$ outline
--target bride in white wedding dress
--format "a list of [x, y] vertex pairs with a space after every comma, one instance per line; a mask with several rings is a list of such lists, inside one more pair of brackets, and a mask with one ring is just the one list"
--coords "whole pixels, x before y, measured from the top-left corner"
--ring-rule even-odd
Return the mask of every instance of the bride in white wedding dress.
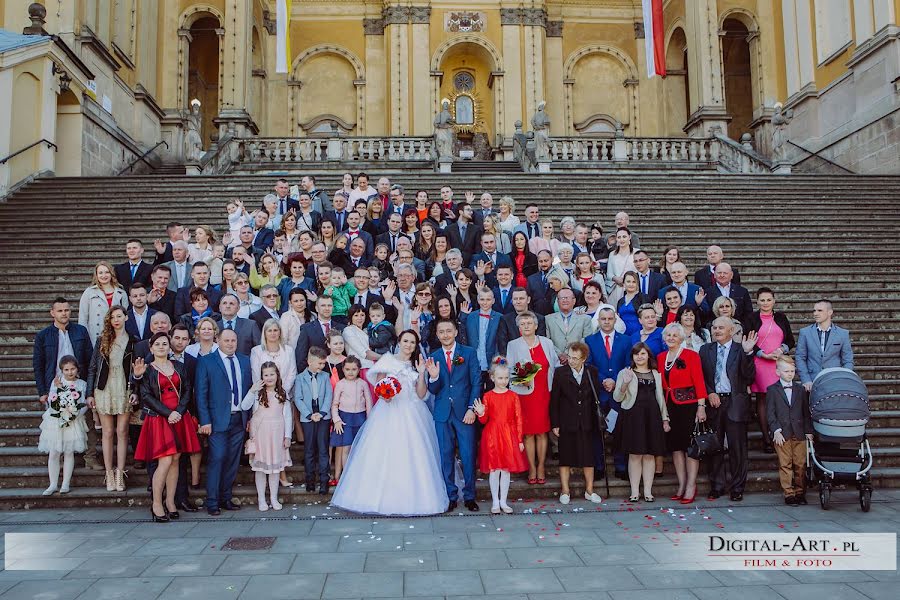
[[431, 515], [445, 512], [449, 503], [441, 468], [437, 439], [432, 415], [425, 403], [427, 388], [424, 358], [419, 356], [419, 339], [412, 331], [404, 331], [398, 340], [397, 353], [385, 355], [368, 371], [368, 378], [373, 384], [388, 375], [397, 377], [403, 389], [389, 401], [381, 398], [374, 407], [352, 445], [348, 460], [332, 500], [333, 506], [359, 513], [387, 515]]

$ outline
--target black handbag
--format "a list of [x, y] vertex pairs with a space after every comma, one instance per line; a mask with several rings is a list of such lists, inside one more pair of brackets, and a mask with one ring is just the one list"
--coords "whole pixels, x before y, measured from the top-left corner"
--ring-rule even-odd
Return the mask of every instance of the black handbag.
[[586, 377], [587, 375], [590, 384], [594, 399], [594, 406], [597, 423], [598, 431], [603, 432], [607, 431], [606, 418], [601, 407], [599, 396], [595, 388], [593, 378], [588, 370], [585, 367], [584, 372]]
[[722, 452], [722, 448], [715, 431], [705, 422], [696, 422], [691, 437], [691, 441], [687, 451], [687, 456], [692, 459], [699, 460], [713, 456]]

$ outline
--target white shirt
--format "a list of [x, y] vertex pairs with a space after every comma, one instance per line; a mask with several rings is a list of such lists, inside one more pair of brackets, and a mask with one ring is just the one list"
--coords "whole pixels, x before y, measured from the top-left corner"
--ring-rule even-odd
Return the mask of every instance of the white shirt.
[[782, 386], [785, 394], [787, 398], [788, 404], [790, 406], [792, 402], [792, 395], [793, 389], [792, 391], [793, 383], [790, 381], [786, 381], [779, 378], [779, 382]]
[[57, 364], [57, 375], [62, 381], [63, 377], [60, 367], [59, 369], [59, 360], [68, 355], [74, 356], [74, 350], [70, 340], [68, 331], [57, 328], [58, 330]]
[[[326, 336], [326, 340], [328, 333], [333, 327], [331, 320], [330, 319], [326, 321], [319, 321], [320, 325], [321, 329], [322, 327], [323, 336]], [[327, 326], [327, 331], [326, 328], [326, 324]]]
[[[450, 360], [452, 361], [454, 356], [456, 352], [456, 344], [454, 344], [449, 350], [444, 348], [443, 345], [440, 350], [442, 355], [442, 359], [446, 366], [447, 356], [447, 352], [450, 351]], [[439, 379], [435, 378], [436, 379], [429, 378], [431, 383], [435, 382]]]
[[139, 335], [143, 335], [145, 325], [148, 312], [145, 305], [143, 313], [138, 313], [137, 309], [133, 307], [132, 308], [135, 319], [136, 327]]
[[681, 286], [679, 286], [673, 282], [671, 286], [678, 290], [682, 298], [682, 302], [687, 302], [687, 296], [689, 285], [686, 280]]
[[577, 382], [579, 385], [582, 383], [582, 379], [584, 371], [584, 370], [583, 366], [582, 369], [577, 371], [573, 368], [571, 369], [574, 377]]
[[[240, 404], [242, 399], [240, 396], [240, 391], [242, 388], [242, 377], [240, 364], [235, 355], [232, 355], [234, 359], [234, 374], [237, 378], [236, 385], [239, 394], [237, 407], [234, 404], [234, 399], [229, 396], [229, 405], [231, 408], [231, 412], [240, 412], [241, 408]], [[225, 370], [228, 376], [230, 388], [234, 389], [235, 383], [232, 378], [231, 361], [225, 353], [220, 350], [218, 350], [219, 355], [225, 367]]]
[[723, 287], [717, 283], [718, 284], [716, 284], [720, 292], [723, 297], [730, 298], [730, 285]]

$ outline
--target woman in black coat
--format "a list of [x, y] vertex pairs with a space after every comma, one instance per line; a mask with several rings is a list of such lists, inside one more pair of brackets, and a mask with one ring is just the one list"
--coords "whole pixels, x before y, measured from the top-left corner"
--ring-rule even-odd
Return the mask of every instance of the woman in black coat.
[[558, 446], [561, 484], [562, 492], [559, 499], [562, 504], [568, 504], [570, 499], [569, 480], [571, 467], [581, 467], [585, 478], [585, 499], [595, 503], [601, 503], [601, 497], [593, 491], [595, 455], [595, 439], [603, 437], [597, 413], [598, 398], [596, 388], [598, 373], [595, 367], [585, 364], [590, 349], [582, 342], [573, 342], [567, 348], [568, 364], [557, 368], [554, 375], [550, 401], [550, 419], [552, 431], [559, 439]]
[[743, 327], [744, 331], [755, 331], [758, 335], [757, 343], [754, 349], [754, 360], [756, 368], [756, 375], [750, 391], [756, 394], [757, 418], [764, 442], [764, 452], [774, 453], [768, 429], [766, 406], [767, 387], [779, 380], [774, 370], [777, 359], [795, 347], [795, 341], [788, 318], [784, 313], [775, 310], [775, 296], [772, 288], [760, 287], [756, 294], [758, 310], [746, 318]]

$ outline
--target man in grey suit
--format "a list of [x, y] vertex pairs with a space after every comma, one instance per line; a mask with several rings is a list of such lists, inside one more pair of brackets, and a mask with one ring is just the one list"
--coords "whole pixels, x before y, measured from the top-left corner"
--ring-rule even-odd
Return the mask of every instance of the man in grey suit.
[[816, 323], [800, 330], [796, 352], [796, 366], [802, 383], [807, 392], [811, 390], [813, 379], [824, 369], [834, 367], [853, 369], [854, 364], [849, 332], [845, 329], [833, 324], [832, 319], [834, 310], [831, 300], [821, 299], [814, 306], [814, 319]]
[[705, 385], [708, 393], [708, 421], [715, 430], [722, 448], [726, 437], [728, 441], [728, 461], [731, 478], [730, 483], [726, 481], [724, 457], [720, 454], [708, 459], [711, 487], [708, 498], [713, 501], [729, 489], [731, 501], [742, 501], [748, 470], [747, 422], [751, 419], [751, 397], [747, 390], [755, 378], [754, 348], [757, 338], [756, 332], [748, 332], [741, 344], [733, 343], [734, 323], [730, 317], [719, 317], [713, 321], [712, 336], [715, 341], [700, 347], [700, 356]]
[[220, 331], [231, 329], [237, 333], [238, 339], [238, 352], [249, 356], [253, 347], [260, 344], [261, 338], [261, 330], [257, 323], [251, 320], [237, 316], [239, 309], [239, 301], [237, 297], [230, 293], [222, 296], [219, 302], [219, 311], [222, 317], [217, 321]]
[[583, 314], [574, 314], [576, 299], [574, 291], [568, 288], [563, 288], [557, 294], [557, 300], [559, 311], [547, 315], [545, 321], [547, 336], [552, 342], [562, 364], [567, 364], [567, 357], [566, 350], [571, 343], [576, 341], [580, 342], [593, 333], [591, 322], [591, 318]]
[[192, 265], [188, 259], [189, 251], [187, 243], [182, 240], [172, 242], [172, 250], [173, 260], [161, 264], [168, 267], [171, 273], [168, 285], [168, 290], [176, 293], [182, 287], [190, 283], [190, 278]]

